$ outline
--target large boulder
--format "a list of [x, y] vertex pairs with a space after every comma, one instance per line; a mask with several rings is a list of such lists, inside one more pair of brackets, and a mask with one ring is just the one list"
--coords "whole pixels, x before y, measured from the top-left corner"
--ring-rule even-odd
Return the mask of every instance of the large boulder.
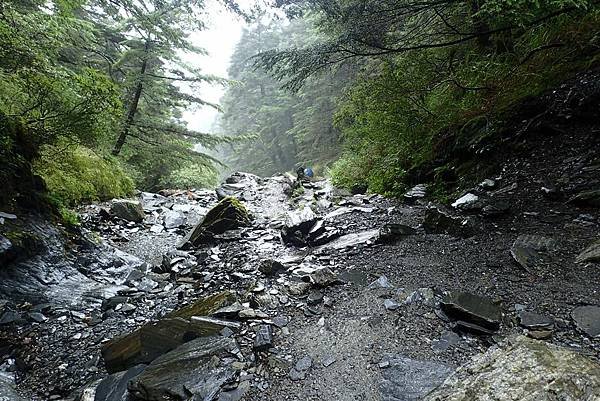
[[174, 401], [201, 400], [214, 400], [221, 390], [222, 386], [232, 381], [236, 373], [234, 368], [222, 362], [240, 351], [234, 339], [221, 337], [207, 337], [191, 341], [158, 358], [147, 367], [145, 371], [131, 381], [129, 385], [129, 391], [138, 399], [148, 401], [157, 401], [170, 400]]
[[190, 244], [193, 246], [198, 246], [204, 242], [206, 238], [223, 233], [229, 230], [250, 226], [251, 224], [251, 218], [249, 213], [245, 206], [238, 200], [232, 197], [226, 197], [208, 212], [201, 222], [197, 224], [184, 240], [184, 244]]
[[0, 371], [0, 401], [27, 401], [22, 397], [16, 392], [14, 381], [11, 376]]
[[229, 293], [225, 292], [200, 300], [193, 304], [172, 313], [157, 322], [149, 323], [129, 334], [113, 339], [102, 346], [101, 350], [107, 371], [111, 373], [128, 369], [136, 365], [149, 363], [161, 355], [172, 350], [193, 339], [217, 334], [225, 327], [230, 327], [229, 322], [212, 319], [197, 319], [196, 317], [207, 316], [232, 302], [232, 298]]
[[549, 401], [553, 400], [572, 401], [596, 401], [600, 392], [600, 365], [576, 352], [522, 336], [509, 338], [503, 343], [474, 358], [446, 379], [443, 384], [423, 399], [427, 401], [466, 401], [479, 400], [502, 401]]
[[113, 200], [111, 204], [111, 213], [115, 216], [120, 218], [124, 220], [135, 222], [139, 222], [143, 221], [144, 217], [144, 211], [141, 202], [137, 201], [122, 199], [117, 200]]

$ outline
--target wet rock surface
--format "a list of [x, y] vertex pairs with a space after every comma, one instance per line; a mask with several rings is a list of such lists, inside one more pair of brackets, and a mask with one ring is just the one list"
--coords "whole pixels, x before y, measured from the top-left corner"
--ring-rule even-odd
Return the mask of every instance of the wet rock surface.
[[[171, 394], [174, 399], [257, 400], [347, 400], [418, 399], [474, 356], [481, 356], [508, 336], [519, 333], [580, 352], [594, 365], [600, 356], [600, 344], [595, 328], [600, 272], [595, 261], [577, 256], [596, 242], [600, 220], [591, 206], [563, 202], [590, 186], [594, 172], [585, 168], [598, 162], [584, 133], [565, 138], [541, 137], [526, 157], [503, 161], [498, 175], [452, 198], [457, 199], [470, 192], [483, 203], [468, 209], [431, 203], [423, 189], [400, 201], [336, 190], [326, 181], [305, 182], [303, 193], [290, 198], [292, 180], [287, 175], [265, 178], [235, 173], [218, 190], [170, 191], [139, 195], [144, 214], [143, 221], [128, 221], [110, 214], [110, 203], [81, 208], [83, 233], [104, 243], [87, 242], [32, 215], [4, 221], [1, 232], [23, 230], [43, 240], [43, 248], [0, 269], [0, 371], [16, 373], [16, 387], [23, 398], [34, 400], [71, 400], [82, 388], [98, 392], [97, 382], [106, 380], [100, 401], [121, 396], [125, 383], [128, 395], [150, 400]], [[205, 221], [210, 210], [231, 196], [253, 217], [213, 233], [181, 250], [176, 248]], [[526, 269], [510, 254], [515, 244], [537, 253]], [[561, 200], [539, 189], [560, 181]], [[287, 226], [300, 241], [282, 242], [282, 234]], [[560, 368], [545, 367], [545, 374], [557, 378], [564, 373]], [[292, 223], [288, 214], [304, 216]], [[503, 212], [488, 213], [490, 204]]]

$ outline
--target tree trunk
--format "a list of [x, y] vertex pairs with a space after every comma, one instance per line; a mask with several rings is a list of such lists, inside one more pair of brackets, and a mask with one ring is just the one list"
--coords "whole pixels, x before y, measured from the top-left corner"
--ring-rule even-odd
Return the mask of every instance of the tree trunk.
[[144, 49], [144, 54], [140, 71], [139, 79], [135, 89], [133, 97], [128, 108], [127, 115], [118, 136], [114, 147], [112, 151], [112, 156], [117, 156], [121, 153], [122, 148], [126, 141], [132, 124], [136, 115], [143, 88], [143, 81], [145, 73], [146, 73], [148, 56], [150, 41], [147, 39]]
[[490, 31], [489, 24], [478, 14], [481, 8], [481, 4], [483, 3], [483, 0], [470, 0], [471, 10], [471, 17], [473, 22], [474, 30], [474, 34], [477, 35], [476, 41], [480, 48], [489, 48], [491, 44], [489, 31]]

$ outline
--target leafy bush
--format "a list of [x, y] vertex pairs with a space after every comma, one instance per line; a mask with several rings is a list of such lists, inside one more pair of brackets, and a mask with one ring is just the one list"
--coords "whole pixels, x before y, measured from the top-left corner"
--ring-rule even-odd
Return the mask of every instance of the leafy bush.
[[215, 169], [201, 164], [189, 163], [189, 164], [171, 173], [166, 179], [162, 180], [163, 187], [168, 188], [192, 189], [195, 188], [211, 188], [215, 186], [218, 179], [218, 175]]
[[[337, 112], [335, 120], [344, 141], [344, 153], [331, 170], [333, 182], [346, 187], [367, 183], [371, 191], [389, 194], [398, 194], [403, 190], [407, 172], [426, 166], [435, 167], [452, 155], [470, 151], [482, 140], [493, 137], [506, 112], [527, 97], [538, 95], [567, 78], [598, 63], [600, 56], [597, 29], [600, 24], [600, 11], [591, 11], [584, 15], [558, 17], [510, 39], [510, 51], [496, 50], [482, 53], [480, 49], [469, 45], [459, 47], [413, 51], [382, 61], [372, 62], [369, 75], [350, 90]], [[452, 136], [452, 147], [436, 146]]]
[[40, 158], [34, 166], [37, 173], [42, 176], [48, 188], [51, 197], [62, 206], [73, 206], [82, 202], [122, 197], [131, 194], [134, 188], [133, 180], [127, 176], [117, 161], [99, 156], [89, 149], [81, 146], [72, 149], [58, 146], [44, 146]]

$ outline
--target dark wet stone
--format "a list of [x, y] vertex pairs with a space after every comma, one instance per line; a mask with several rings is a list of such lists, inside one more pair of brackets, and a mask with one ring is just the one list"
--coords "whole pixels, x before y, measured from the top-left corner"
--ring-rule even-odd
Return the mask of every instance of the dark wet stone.
[[490, 299], [473, 294], [462, 292], [452, 292], [441, 300], [440, 304], [441, 308], [449, 317], [459, 321], [463, 321], [477, 325], [491, 331], [496, 331], [500, 328], [501, 310], [499, 306], [493, 303]]
[[388, 223], [383, 226], [379, 231], [379, 235], [378, 240], [382, 243], [391, 243], [407, 236], [414, 235], [417, 231], [413, 228], [402, 224]]
[[368, 185], [364, 183], [359, 183], [361, 184], [354, 184], [350, 189], [350, 193], [353, 195], [362, 195], [366, 193], [368, 189]]
[[548, 329], [552, 329], [554, 326], [554, 319], [549, 317], [538, 314], [531, 312], [523, 311], [518, 314], [519, 320], [520, 325], [526, 328], [534, 330]]
[[[216, 335], [225, 327], [231, 327], [234, 322], [225, 323], [216, 319], [208, 319], [200, 320], [202, 316], [209, 315], [230, 301], [230, 294], [225, 292], [200, 300], [189, 306], [176, 311], [168, 315], [163, 319], [154, 323], [149, 323], [129, 334], [112, 340], [102, 346], [101, 350], [107, 370], [111, 373], [127, 369], [136, 365], [149, 363], [159, 356], [195, 338]], [[197, 315], [199, 319], [193, 320], [189, 318]]]
[[233, 380], [235, 373], [234, 369], [221, 363], [222, 359], [239, 350], [235, 341], [231, 338], [215, 337], [206, 337], [193, 340], [167, 353], [156, 359], [137, 377], [130, 382], [129, 389], [135, 396], [142, 400], [149, 401], [170, 400], [174, 401], [201, 400], [213, 400], [220, 391], [223, 385]]
[[315, 290], [310, 292], [308, 297], [307, 298], [307, 303], [310, 305], [315, 305], [320, 304], [323, 300], [323, 294], [319, 291]]
[[216, 317], [231, 318], [237, 318], [239, 313], [240, 312], [246, 308], [238, 302], [233, 303], [233, 304], [220, 308], [216, 311], [211, 314]]
[[317, 286], [324, 287], [334, 284], [338, 282], [337, 275], [330, 270], [330, 269], [326, 267], [322, 267], [314, 270], [313, 272], [309, 274], [309, 278], [312, 283]]
[[37, 312], [32, 312], [28, 314], [28, 316], [31, 320], [36, 322], [41, 323], [45, 322], [47, 319], [48, 318], [41, 313]]
[[308, 207], [304, 207], [302, 210], [289, 212], [287, 214], [284, 228], [286, 231], [291, 232], [299, 231], [306, 235], [310, 231], [317, 222], [317, 217], [312, 210]]
[[572, 312], [571, 315], [577, 326], [577, 328], [589, 336], [593, 338], [600, 337], [600, 306], [589, 305], [575, 308]]
[[475, 334], [480, 335], [493, 335], [497, 333], [497, 330], [492, 330], [488, 328], [481, 325], [470, 322], [459, 320], [455, 320], [452, 325], [454, 330], [461, 332], [466, 332]]
[[505, 214], [510, 210], [510, 203], [503, 201], [491, 201], [484, 206], [481, 211], [484, 216], [493, 217]]
[[600, 262], [600, 240], [598, 240], [592, 244], [588, 247], [580, 254], [576, 257], [576, 262], [580, 263], [595, 262]]
[[242, 381], [235, 389], [228, 391], [223, 391], [219, 396], [218, 401], [240, 401], [249, 390], [251, 386], [249, 381]]
[[17, 312], [13, 312], [15, 311], [8, 310], [3, 313], [0, 317], [0, 325], [6, 325], [21, 321], [21, 315]]
[[222, 234], [229, 230], [250, 226], [251, 224], [250, 216], [245, 206], [238, 200], [231, 197], [227, 197], [223, 199], [206, 214], [202, 221], [195, 226], [186, 237], [183, 242], [183, 245], [190, 243], [193, 246], [198, 246], [205, 242], [208, 238], [218, 234]]
[[469, 237], [475, 235], [475, 230], [470, 220], [458, 216], [454, 216], [446, 210], [439, 208], [430, 208], [427, 209], [423, 223], [424, 228], [427, 233], [436, 234], [444, 234], [456, 237]]
[[94, 401], [129, 401], [128, 390], [128, 383], [142, 373], [146, 367], [146, 365], [137, 365], [126, 371], [113, 374], [103, 379], [98, 385], [96, 389]]
[[121, 296], [114, 296], [109, 298], [102, 301], [101, 309], [103, 312], [116, 307], [117, 305], [125, 303], [129, 300], [129, 297]]
[[533, 269], [543, 260], [542, 253], [553, 250], [557, 243], [553, 239], [535, 235], [520, 235], [511, 247], [510, 253], [513, 258], [521, 267], [527, 271], [531, 271]]
[[600, 207], [600, 189], [596, 189], [579, 193], [569, 200], [569, 204], [570, 203], [580, 206], [596, 207]]
[[273, 333], [271, 325], [261, 325], [256, 333], [256, 336], [254, 341], [253, 348], [256, 351], [265, 351], [272, 347], [273, 347]]
[[114, 200], [111, 204], [111, 213], [115, 216], [120, 218], [124, 220], [135, 222], [142, 222], [145, 216], [144, 211], [142, 207], [141, 202], [137, 201], [127, 200]]
[[401, 356], [386, 359], [386, 368], [381, 370], [382, 380], [379, 384], [379, 389], [382, 401], [415, 401], [420, 399], [442, 383], [454, 370], [453, 366], [431, 361], [420, 361]]
[[281, 262], [271, 259], [266, 259], [261, 261], [258, 270], [262, 273], [268, 276], [274, 275], [276, 273], [285, 271], [285, 266]]

